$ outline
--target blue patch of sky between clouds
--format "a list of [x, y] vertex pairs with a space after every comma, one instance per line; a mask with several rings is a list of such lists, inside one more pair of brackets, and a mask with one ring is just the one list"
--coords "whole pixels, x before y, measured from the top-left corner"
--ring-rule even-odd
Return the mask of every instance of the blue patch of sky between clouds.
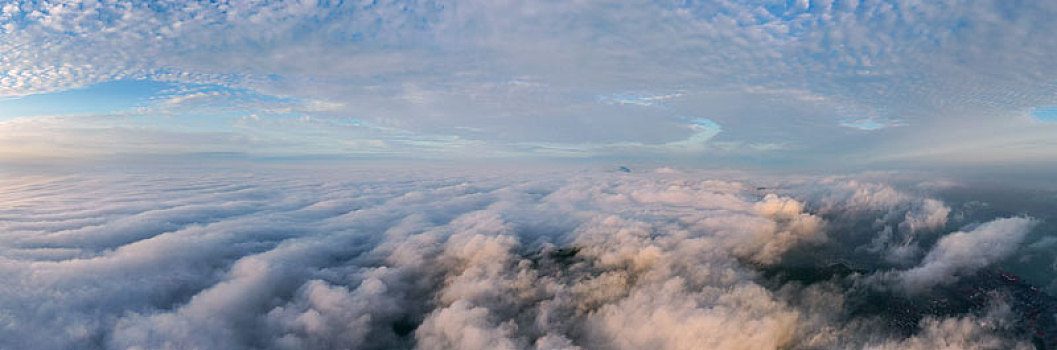
[[[149, 110], [127, 121], [136, 125], [149, 126], [163, 124], [175, 129], [205, 131], [218, 131], [229, 130], [233, 121], [246, 115], [248, 109], [262, 116], [300, 118], [302, 113], [267, 113], [263, 111], [253, 111], [252, 105], [254, 101], [278, 105], [300, 102], [295, 98], [267, 95], [244, 89], [234, 89], [217, 85], [184, 84], [149, 80], [118, 80], [62, 91], [38, 94], [0, 100], [0, 121], [13, 119], [57, 115], [94, 115], [135, 111], [139, 108], [163, 105], [171, 99], [200, 93], [208, 95], [207, 100], [194, 103], [208, 103], [211, 107], [200, 111], [193, 108], [184, 110], [176, 117], [163, 113], [153, 113]], [[346, 126], [372, 127], [361, 121], [352, 121]]]
[[1031, 110], [1031, 115], [1036, 119], [1041, 121], [1052, 122], [1057, 122], [1057, 105], [1053, 105], [1049, 106], [1043, 106], [1037, 107]]
[[171, 88], [174, 84], [147, 80], [122, 80], [97, 84], [81, 88], [57, 92], [39, 94], [7, 99], [0, 99], [0, 120], [24, 117], [71, 114], [91, 114], [111, 112], [129, 109], [145, 105], [151, 97], [166, 89]]
[[839, 121], [839, 125], [846, 127], [869, 131], [877, 130], [882, 129], [888, 126], [886, 123], [880, 122], [871, 118], [862, 118], [858, 119], [847, 119]]
[[616, 93], [618, 94], [602, 95], [597, 96], [599, 101], [606, 104], [625, 105], [652, 106], [656, 104], [656, 100], [650, 98], [650, 96], [645, 96], [623, 93]]
[[703, 118], [690, 119], [690, 123], [696, 126], [709, 130], [717, 132], [723, 131], [720, 125], [711, 120]]

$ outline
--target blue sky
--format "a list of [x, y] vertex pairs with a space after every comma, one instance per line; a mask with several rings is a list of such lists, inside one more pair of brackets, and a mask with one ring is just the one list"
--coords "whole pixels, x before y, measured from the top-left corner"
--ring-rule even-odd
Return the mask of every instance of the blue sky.
[[1057, 4], [1045, 1], [933, 1], [804, 0], [697, 2], [669, 1], [501, 3], [492, 1], [418, 2], [188, 2], [0, 1], [0, 161], [82, 159], [131, 154], [189, 154], [227, 152], [255, 157], [344, 157], [392, 159], [469, 159], [648, 160], [677, 163], [882, 167], [898, 164], [968, 166], [1057, 163], [1057, 38]]

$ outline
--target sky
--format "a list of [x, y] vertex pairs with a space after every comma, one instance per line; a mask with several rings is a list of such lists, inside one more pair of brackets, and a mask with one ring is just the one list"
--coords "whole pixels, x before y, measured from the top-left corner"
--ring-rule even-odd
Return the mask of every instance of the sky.
[[1057, 166], [1057, 37], [1057, 3], [1046, 1], [669, 1], [464, 1], [442, 2], [418, 1], [105, 1], [2, 1], [0, 7], [0, 162], [51, 162], [133, 156], [223, 154], [260, 159], [336, 158], [422, 160], [666, 161], [680, 164], [828, 168]]

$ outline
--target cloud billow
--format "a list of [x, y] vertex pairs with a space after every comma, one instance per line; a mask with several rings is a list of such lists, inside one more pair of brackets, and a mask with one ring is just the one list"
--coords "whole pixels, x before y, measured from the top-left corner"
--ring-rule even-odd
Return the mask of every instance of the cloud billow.
[[[852, 300], [857, 292], [835, 280], [818, 284], [778, 283], [765, 272], [793, 268], [786, 260], [795, 251], [845, 245], [838, 220], [878, 213], [827, 205], [841, 203], [884, 211], [879, 215], [906, 220], [899, 230], [943, 229], [946, 206], [875, 183], [812, 180], [778, 190], [761, 189], [747, 180], [709, 179], [708, 174], [658, 173], [509, 174], [432, 176], [364, 171], [337, 176], [273, 172], [211, 174], [207, 182], [197, 173], [134, 175], [95, 174], [72, 178], [14, 178], [0, 181], [0, 196], [11, 205], [0, 210], [0, 274], [6, 282], [0, 297], [0, 348], [66, 349], [607, 349], [926, 348], [945, 339], [974, 339], [952, 348], [995, 349], [1023, 346], [1003, 328], [976, 322], [983, 318], [1005, 319], [999, 297], [994, 308], [955, 315], [922, 315], [918, 330], [911, 337], [872, 325], [876, 318], [852, 316], [837, 303], [823, 307], [823, 300]], [[1029, 218], [1000, 219], [942, 237], [916, 267], [900, 272], [909, 281], [926, 272], [949, 279], [993, 264], [1016, 249], [1021, 240], [1004, 236], [1029, 230]], [[891, 267], [874, 266], [881, 275]]]

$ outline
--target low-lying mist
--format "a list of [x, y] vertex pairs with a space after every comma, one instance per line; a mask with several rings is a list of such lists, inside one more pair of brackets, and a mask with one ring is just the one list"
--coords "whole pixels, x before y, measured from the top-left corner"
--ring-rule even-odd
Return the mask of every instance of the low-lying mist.
[[1005, 208], [995, 195], [974, 197], [973, 187], [930, 179], [887, 181], [883, 176], [785, 177], [637, 170], [632, 173], [598, 171], [506, 172], [467, 176], [456, 173], [364, 171], [306, 174], [287, 172], [182, 172], [132, 175], [101, 172], [54, 177], [22, 176], [0, 179], [0, 349], [826, 349], [1031, 349], [1057, 346], [1054, 235], [1045, 206], [1057, 204], [1057, 197], [1037, 200], [1034, 208]]

